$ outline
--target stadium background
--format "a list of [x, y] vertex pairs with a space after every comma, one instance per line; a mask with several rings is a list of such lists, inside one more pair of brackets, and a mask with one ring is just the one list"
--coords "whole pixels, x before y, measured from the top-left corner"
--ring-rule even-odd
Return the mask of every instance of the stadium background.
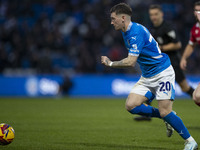
[[[108, 0], [41, 0], [35, 0], [31, 1], [23, 0], [0, 0], [0, 70], [1, 74], [0, 79], [0, 96], [48, 96], [67, 95], [74, 96], [79, 95], [108, 96], [112, 95], [119, 96], [112, 91], [120, 88], [121, 82], [117, 84], [112, 83], [117, 79], [121, 80], [129, 84], [138, 80], [137, 76], [140, 72], [138, 66], [134, 69], [109, 69], [100, 64], [100, 55], [108, 55], [113, 60], [118, 60], [126, 57], [127, 51], [124, 46], [120, 32], [115, 32], [110, 23], [109, 9], [115, 4], [119, 2], [126, 2], [130, 4], [133, 10], [133, 21], [140, 23], [150, 29], [151, 25], [148, 13], [148, 8], [150, 4], [161, 4], [165, 15], [165, 19], [172, 22], [177, 31], [183, 46], [181, 53], [183, 52], [184, 48], [188, 41], [190, 29], [194, 25], [195, 21], [193, 14], [193, 6], [194, 0], [184, 0], [170, 1], [156, 0], [158, 1], [149, 0], [144, 2], [139, 0], [114, 1]], [[192, 56], [188, 63], [188, 69], [186, 73], [192, 77], [187, 78], [192, 86], [196, 87], [200, 75], [200, 70], [198, 66], [200, 61], [200, 55], [199, 46]], [[177, 85], [177, 96], [185, 96]], [[104, 82], [104, 87], [111, 87], [109, 88], [97, 87], [95, 86]], [[130, 90], [130, 85], [126, 92], [121, 96], [126, 96]], [[97, 79], [92, 81], [88, 80], [91, 76]], [[109, 77], [105, 77], [110, 74], [116, 76], [113, 78]], [[118, 87], [112, 87], [111, 83], [117, 86]], [[193, 80], [192, 76], [195, 76], [195, 80]], [[86, 88], [84, 83], [88, 83]], [[128, 74], [128, 80], [126, 77]]]

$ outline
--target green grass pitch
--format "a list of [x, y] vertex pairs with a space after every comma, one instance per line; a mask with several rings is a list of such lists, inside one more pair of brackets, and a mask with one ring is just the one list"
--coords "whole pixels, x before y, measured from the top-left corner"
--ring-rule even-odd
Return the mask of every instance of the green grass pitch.
[[[166, 137], [166, 131], [164, 123], [162, 120], [154, 118], [151, 122], [137, 122], [133, 120], [134, 116], [127, 112], [124, 107], [125, 99], [114, 99], [102, 98], [96, 99], [90, 98], [86, 99], [76, 98], [44, 98], [37, 99], [17, 98], [0, 98], [0, 122], [10, 124], [16, 131], [14, 142], [6, 146], [0, 146], [0, 150], [179, 150], [184, 148], [184, 140], [176, 133], [170, 138]], [[200, 145], [200, 107], [194, 104], [194, 102], [190, 100], [176, 100], [174, 103], [174, 109], [182, 119], [186, 126], [188, 127], [189, 131]], [[153, 105], [157, 107], [157, 103], [154, 99]]]

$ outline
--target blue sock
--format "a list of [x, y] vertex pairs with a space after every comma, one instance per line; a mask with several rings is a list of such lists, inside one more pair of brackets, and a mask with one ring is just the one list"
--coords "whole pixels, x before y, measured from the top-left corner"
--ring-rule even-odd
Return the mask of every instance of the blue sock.
[[162, 119], [164, 120], [172, 126], [179, 134], [182, 138], [186, 140], [186, 139], [190, 137], [190, 135], [187, 129], [183, 123], [180, 117], [179, 117], [175, 114], [172, 112], [170, 113]]
[[137, 114], [149, 117], [154, 117], [161, 118], [160, 114], [158, 109], [148, 105], [147, 106], [143, 104], [141, 104], [141, 105], [136, 107], [130, 111], [129, 112], [133, 114]]

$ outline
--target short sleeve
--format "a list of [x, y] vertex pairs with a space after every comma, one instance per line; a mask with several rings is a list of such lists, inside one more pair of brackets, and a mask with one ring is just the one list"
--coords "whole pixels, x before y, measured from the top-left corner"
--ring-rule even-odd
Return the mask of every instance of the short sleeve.
[[194, 45], [194, 44], [196, 41], [196, 39], [193, 33], [193, 28], [190, 32], [190, 38], [189, 43], [190, 45]]

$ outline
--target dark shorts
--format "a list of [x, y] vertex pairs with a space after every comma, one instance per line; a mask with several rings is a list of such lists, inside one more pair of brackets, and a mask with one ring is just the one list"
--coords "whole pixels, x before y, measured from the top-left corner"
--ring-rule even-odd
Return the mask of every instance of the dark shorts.
[[176, 82], [180, 83], [181, 82], [184, 80], [185, 80], [185, 76], [183, 71], [180, 67], [180, 59], [179, 55], [169, 55], [171, 62], [172, 65], [174, 69], [175, 73], [175, 78]]

